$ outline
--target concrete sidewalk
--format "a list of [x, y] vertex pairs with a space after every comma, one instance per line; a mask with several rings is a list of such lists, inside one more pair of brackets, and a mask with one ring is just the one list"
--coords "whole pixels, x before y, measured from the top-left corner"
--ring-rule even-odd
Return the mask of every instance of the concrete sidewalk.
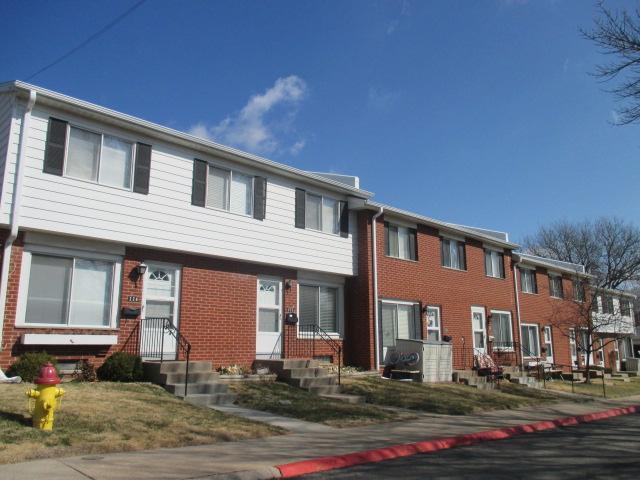
[[266, 478], [277, 477], [280, 473], [272, 466], [318, 457], [335, 455], [486, 430], [601, 411], [609, 408], [639, 404], [640, 396], [616, 400], [598, 400], [582, 403], [559, 403], [515, 410], [495, 411], [466, 416], [456, 416], [425, 414], [412, 421], [380, 424], [362, 427], [277, 436], [261, 439], [182, 448], [150, 450], [137, 452], [74, 457], [40, 460], [11, 465], [0, 466], [0, 477], [4, 480], [32, 479], [41, 477], [50, 480], [94, 480], [167, 479]]

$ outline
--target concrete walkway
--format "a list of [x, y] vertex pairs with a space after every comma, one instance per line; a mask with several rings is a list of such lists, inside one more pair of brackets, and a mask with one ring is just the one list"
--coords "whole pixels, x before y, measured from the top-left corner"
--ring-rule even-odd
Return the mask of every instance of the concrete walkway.
[[50, 480], [94, 480], [167, 479], [270, 478], [279, 474], [274, 465], [324, 456], [335, 455], [382, 447], [486, 430], [496, 428], [600, 411], [615, 407], [640, 404], [640, 395], [619, 400], [598, 400], [582, 403], [564, 402], [514, 410], [496, 411], [466, 416], [454, 416], [426, 414], [412, 421], [388, 423], [345, 429], [332, 429], [320, 432], [290, 434], [259, 439], [171, 449], [163, 449], [126, 453], [73, 457], [32, 461], [19, 464], [0, 466], [0, 478], [7, 480], [46, 478]]

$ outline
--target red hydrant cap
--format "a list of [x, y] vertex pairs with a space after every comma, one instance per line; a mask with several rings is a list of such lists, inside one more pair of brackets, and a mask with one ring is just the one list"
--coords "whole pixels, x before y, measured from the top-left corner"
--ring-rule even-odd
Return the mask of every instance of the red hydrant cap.
[[35, 384], [44, 385], [55, 385], [60, 384], [61, 380], [58, 376], [55, 368], [49, 361], [47, 363], [41, 366], [38, 378], [34, 382]]

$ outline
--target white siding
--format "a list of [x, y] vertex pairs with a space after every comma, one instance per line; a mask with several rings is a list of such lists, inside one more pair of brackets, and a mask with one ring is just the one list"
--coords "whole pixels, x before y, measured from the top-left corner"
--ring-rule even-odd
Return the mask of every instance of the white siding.
[[13, 94], [4, 93], [6, 94], [0, 94], [0, 197], [4, 191], [3, 185], [5, 176], [5, 168], [11, 142], [11, 131], [13, 116], [14, 98]]
[[[42, 170], [49, 113], [37, 105], [33, 111], [27, 149], [21, 215], [21, 228], [68, 234], [158, 248], [169, 249], [315, 271], [352, 275], [356, 263], [355, 214], [350, 221], [352, 235], [347, 238], [314, 231], [295, 229], [294, 224], [295, 187], [304, 187], [284, 178], [279, 178], [243, 167], [238, 170], [249, 174], [266, 176], [268, 180], [266, 220], [262, 221], [239, 215], [191, 205], [193, 157], [212, 160], [223, 166], [234, 167], [231, 163], [202, 156], [181, 148], [138, 137], [55, 112], [55, 116], [101, 131], [153, 144], [149, 195], [144, 195], [82, 181], [45, 174]], [[7, 214], [11, 199], [15, 161], [14, 157], [8, 167], [11, 174], [4, 197], [3, 216]]]

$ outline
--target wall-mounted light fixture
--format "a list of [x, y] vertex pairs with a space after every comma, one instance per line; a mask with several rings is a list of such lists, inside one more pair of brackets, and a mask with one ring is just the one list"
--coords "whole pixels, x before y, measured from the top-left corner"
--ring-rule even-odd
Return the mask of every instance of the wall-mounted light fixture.
[[143, 262], [136, 267], [136, 273], [138, 276], [139, 277], [143, 276], [146, 273], [148, 266]]
[[290, 290], [292, 288], [292, 284], [291, 280], [287, 279], [285, 282], [285, 288], [286, 290]]

